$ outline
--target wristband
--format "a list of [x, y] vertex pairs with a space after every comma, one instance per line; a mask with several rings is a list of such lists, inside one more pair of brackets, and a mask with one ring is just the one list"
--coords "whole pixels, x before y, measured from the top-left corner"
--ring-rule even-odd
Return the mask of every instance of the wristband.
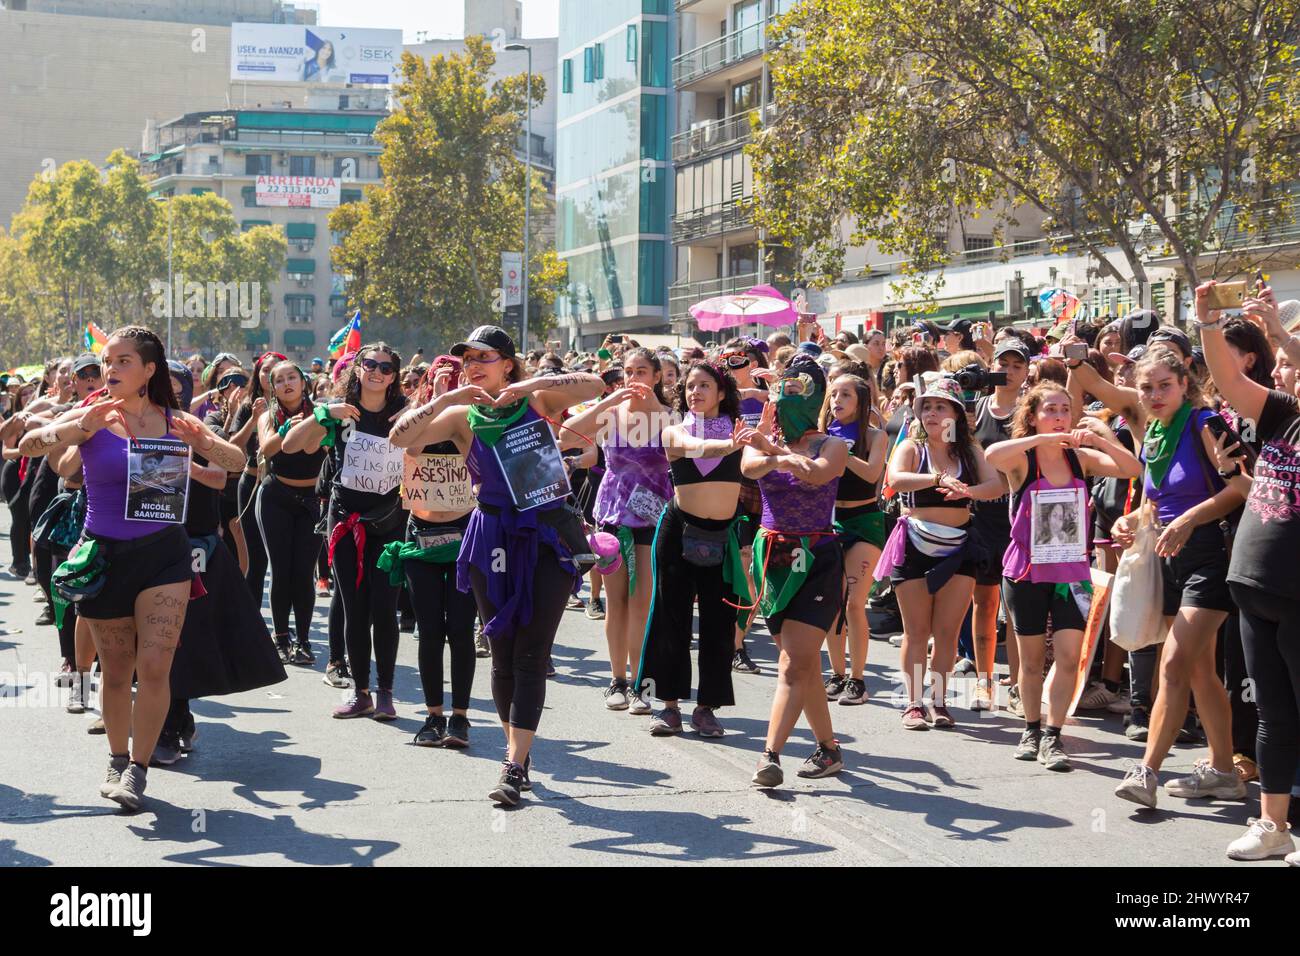
[[277, 434], [282, 438], [284, 438], [294, 423], [290, 421], [285, 421], [277, 430]]
[[1231, 472], [1225, 472], [1219, 469], [1218, 473], [1221, 478], [1226, 480], [1235, 477], [1244, 473], [1239, 461]]
[[1211, 329], [1224, 327], [1228, 321], [1228, 317], [1221, 313], [1218, 319], [1208, 322], [1201, 322], [1198, 318], [1197, 323], [1200, 329]]

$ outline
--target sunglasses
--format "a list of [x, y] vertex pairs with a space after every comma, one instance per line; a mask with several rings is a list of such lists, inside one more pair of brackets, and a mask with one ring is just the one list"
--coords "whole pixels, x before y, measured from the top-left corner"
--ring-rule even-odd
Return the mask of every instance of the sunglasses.
[[80, 381], [87, 381], [96, 380], [101, 378], [101, 372], [97, 366], [93, 370], [89, 368], [80, 370], [76, 374], [76, 378]]
[[475, 364], [483, 365], [496, 363], [501, 360], [502, 356], [498, 353], [488, 353], [493, 357], [481, 356], [471, 356], [467, 354], [463, 356], [463, 361], [464, 365]]
[[370, 358], [361, 359], [361, 366], [367, 371], [373, 371], [378, 370], [384, 375], [392, 374], [397, 370], [397, 366], [393, 363], [388, 361], [381, 362]]
[[218, 391], [222, 391], [231, 386], [243, 387], [248, 384], [249, 380], [247, 376], [241, 375], [224, 376], [217, 385]]

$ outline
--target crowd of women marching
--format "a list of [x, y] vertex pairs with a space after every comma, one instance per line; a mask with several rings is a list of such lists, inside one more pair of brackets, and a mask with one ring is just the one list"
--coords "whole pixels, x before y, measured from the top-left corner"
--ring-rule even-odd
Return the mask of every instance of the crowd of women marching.
[[[313, 668], [348, 695], [333, 718], [395, 719], [394, 674], [402, 632], [415, 630], [426, 714], [416, 745], [470, 747], [469, 701], [478, 658], [491, 656], [491, 695], [508, 744], [491, 800], [514, 806], [528, 789], [556, 637], [570, 608], [604, 622], [611, 676], [597, 707], [644, 718], [648, 735], [723, 738], [735, 673], [758, 673], [748, 654], [759, 618], [780, 652], [765, 743], [751, 781], [761, 788], [783, 785], [786, 742], [802, 717], [817, 743], [795, 770], [801, 778], [833, 776], [846, 762], [834, 729], [869, 699], [866, 668], [872, 625], [899, 646], [899, 731], [945, 730], [972, 712], [1007, 709], [1024, 727], [1008, 757], [1069, 771], [1062, 730], [1074, 709], [1122, 712], [1126, 737], [1145, 747], [1114, 793], [1148, 809], [1164, 797], [1244, 800], [1257, 779], [1260, 809], [1227, 855], [1299, 863], [1287, 821], [1300, 758], [1300, 593], [1291, 561], [1300, 550], [1300, 339], [1286, 328], [1299, 303], [1281, 304], [1261, 281], [1231, 315], [1215, 310], [1215, 282], [1195, 290], [1194, 339], [1150, 311], [1038, 333], [963, 320], [831, 338], [813, 323], [764, 339], [741, 337], [707, 349], [652, 350], [612, 335], [596, 354], [520, 353], [505, 330], [484, 325], [428, 364], [378, 342], [307, 369], [278, 354], [171, 362], [153, 331], [119, 328], [99, 353], [50, 362], [41, 381], [4, 383], [3, 490], [11, 511], [11, 568], [48, 601], [70, 713], [87, 710], [87, 676], [98, 667], [99, 719], [110, 757], [100, 794], [132, 810], [142, 805], [149, 766], [170, 765], [195, 746], [189, 700], [264, 687], [286, 679], [286, 667]], [[1161, 766], [1174, 743], [1204, 743], [1205, 754], [1187, 777], [1160, 779]], [[1087, 639], [1104, 578], [1115, 640]], [[312, 648], [316, 599], [328, 598], [327, 655]], [[1118, 622], [1151, 621], [1141, 634], [1120, 634]]]

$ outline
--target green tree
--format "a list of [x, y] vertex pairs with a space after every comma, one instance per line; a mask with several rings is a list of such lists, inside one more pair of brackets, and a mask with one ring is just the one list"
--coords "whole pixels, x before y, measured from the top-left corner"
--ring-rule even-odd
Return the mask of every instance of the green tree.
[[[366, 339], [384, 337], [396, 344], [446, 344], [501, 311], [500, 253], [520, 249], [524, 215], [524, 166], [514, 153], [526, 107], [526, 76], [519, 75], [492, 82], [493, 50], [481, 37], [469, 37], [465, 52], [424, 60], [408, 54], [403, 57], [395, 111], [376, 128], [375, 137], [382, 145], [383, 185], [368, 189], [362, 203], [345, 205], [330, 216], [330, 228], [345, 236], [333, 252], [335, 270], [350, 277], [348, 293], [352, 306], [362, 308]], [[531, 243], [530, 292], [535, 304], [555, 299], [557, 269], [540, 242]], [[532, 189], [534, 222], [547, 213], [546, 192], [536, 172]], [[545, 83], [535, 75], [531, 84], [534, 106], [544, 101]]]
[[983, 216], [1000, 240], [1028, 207], [1044, 215], [1046, 231], [1095, 256], [1102, 275], [1148, 281], [1148, 262], [1162, 256], [1176, 263], [1189, 281], [1241, 271], [1263, 261], [1272, 231], [1294, 220], [1300, 122], [1300, 6], [1289, 0], [803, 0], [779, 21], [771, 63], [777, 114], [749, 148], [755, 165], [757, 220], [772, 241], [796, 247], [804, 274], [823, 278], [840, 274], [845, 246], [876, 242], [882, 252], [907, 258], [912, 291], [928, 287], [922, 275], [941, 276], [950, 225], [967, 217]]

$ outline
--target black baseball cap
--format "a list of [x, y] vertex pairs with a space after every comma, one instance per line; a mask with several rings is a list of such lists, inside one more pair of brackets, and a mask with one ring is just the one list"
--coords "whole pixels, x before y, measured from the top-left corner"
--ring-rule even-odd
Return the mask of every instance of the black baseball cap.
[[1193, 356], [1192, 346], [1189, 337], [1182, 331], [1171, 326], [1161, 326], [1150, 335], [1146, 344], [1150, 346], [1162, 341], [1171, 342], [1177, 346], [1185, 358]]
[[943, 331], [946, 334], [955, 334], [964, 335], [971, 330], [973, 324], [971, 320], [962, 318], [956, 318], [946, 323], [935, 323], [936, 327]]
[[996, 361], [1001, 355], [1014, 353], [1027, 362], [1029, 362], [1031, 358], [1028, 347], [1019, 339], [1014, 337], [1009, 337], [1000, 341], [994, 350], [993, 359]]
[[471, 348], [486, 351], [496, 351], [506, 357], [513, 358], [516, 354], [514, 341], [508, 333], [499, 327], [487, 325], [478, 327], [471, 332], [466, 341], [453, 345], [449, 351], [452, 356], [459, 357], [463, 355], [465, 351]]
[[74, 375], [81, 370], [92, 367], [96, 368], [100, 368], [102, 364], [98, 356], [90, 352], [86, 352], [78, 356], [73, 362], [72, 371]]

